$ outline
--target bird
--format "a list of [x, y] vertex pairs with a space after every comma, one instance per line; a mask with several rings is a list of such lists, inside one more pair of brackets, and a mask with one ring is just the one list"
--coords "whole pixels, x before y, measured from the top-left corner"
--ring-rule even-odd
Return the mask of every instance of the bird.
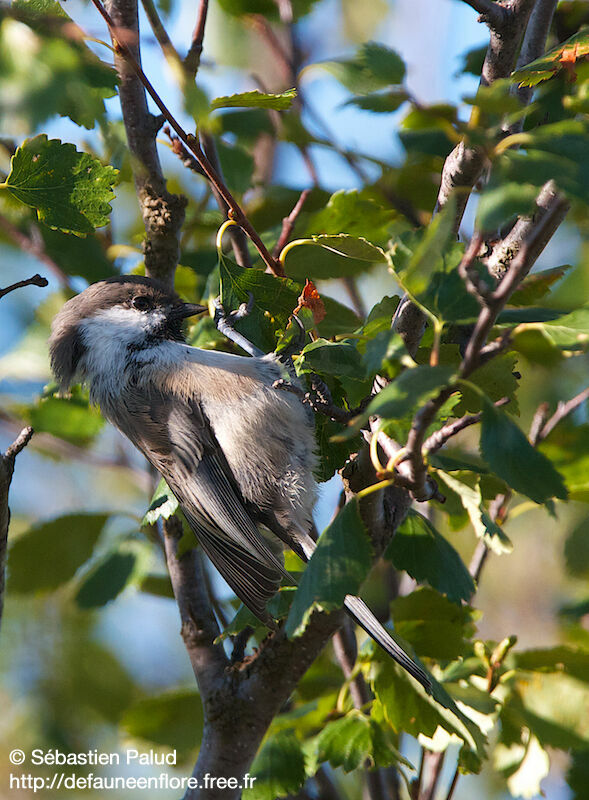
[[[88, 385], [90, 402], [99, 406], [104, 417], [125, 435], [167, 482], [199, 544], [238, 598], [267, 626], [276, 627], [265, 606], [288, 574], [268, 538], [273, 534], [307, 563], [316, 547], [312, 514], [317, 492], [313, 472], [317, 460], [312, 419], [297, 394], [278, 389], [275, 382], [296, 380], [286, 364], [272, 353], [252, 357], [188, 346], [183, 333], [183, 320], [208, 310], [204, 306], [186, 302], [160, 281], [146, 277], [124, 275], [96, 282], [65, 303], [54, 319], [49, 342], [51, 367], [60, 393], [79, 382]], [[359, 597], [347, 595], [343, 605], [350, 616], [388, 653], [429, 692], [432, 686], [428, 675], [400, 647]]]

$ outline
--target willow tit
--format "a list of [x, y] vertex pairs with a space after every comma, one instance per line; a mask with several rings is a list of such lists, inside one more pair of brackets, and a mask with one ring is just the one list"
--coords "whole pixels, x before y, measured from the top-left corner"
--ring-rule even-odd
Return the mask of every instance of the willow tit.
[[[50, 341], [51, 366], [61, 391], [80, 379], [89, 385], [91, 401], [99, 405], [103, 413], [143, 454], [166, 480], [203, 550], [239, 598], [262, 622], [275, 626], [265, 607], [287, 574], [259, 528], [269, 530], [307, 562], [314, 550], [312, 512], [317, 490], [312, 474], [316, 461], [313, 428], [306, 409], [294, 394], [274, 388], [274, 383], [285, 376], [285, 368], [275, 356], [247, 357], [187, 346], [182, 331], [182, 320], [207, 309], [183, 301], [156, 280], [135, 276], [123, 276], [98, 282], [67, 302], [54, 319]], [[353, 619], [429, 691], [430, 679], [398, 646], [360, 598], [348, 595], [344, 606]]]

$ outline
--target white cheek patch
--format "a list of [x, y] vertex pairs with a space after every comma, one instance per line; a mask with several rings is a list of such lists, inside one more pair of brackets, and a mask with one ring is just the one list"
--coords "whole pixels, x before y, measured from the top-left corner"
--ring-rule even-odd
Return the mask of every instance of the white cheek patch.
[[81, 336], [86, 348], [84, 359], [85, 372], [90, 376], [108, 373], [115, 375], [124, 369], [129, 349], [135, 345], [142, 345], [149, 334], [160, 327], [165, 318], [162, 311], [156, 310], [145, 313], [133, 308], [118, 305], [100, 311], [80, 323]]

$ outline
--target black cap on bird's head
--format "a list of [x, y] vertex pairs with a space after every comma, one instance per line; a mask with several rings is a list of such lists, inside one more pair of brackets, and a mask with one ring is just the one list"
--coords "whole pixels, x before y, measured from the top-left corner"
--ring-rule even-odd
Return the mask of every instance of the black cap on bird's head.
[[[95, 283], [65, 303], [53, 322], [49, 341], [51, 368], [61, 389], [67, 389], [74, 380], [80, 361], [87, 347], [82, 334], [83, 323], [104, 316], [105, 325], [112, 324], [112, 336], [117, 336], [117, 324], [124, 324], [127, 331], [134, 326], [137, 334], [151, 341], [161, 340], [184, 341], [182, 323], [185, 318], [207, 311], [205, 306], [184, 302], [175, 292], [159, 281], [141, 276], [118, 276]], [[118, 309], [120, 314], [112, 313]]]

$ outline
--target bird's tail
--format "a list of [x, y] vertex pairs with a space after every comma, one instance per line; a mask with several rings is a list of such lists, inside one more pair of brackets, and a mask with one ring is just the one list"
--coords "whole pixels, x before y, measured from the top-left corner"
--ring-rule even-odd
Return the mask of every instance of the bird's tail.
[[[362, 599], [356, 596], [346, 595], [344, 602], [344, 606], [347, 612], [358, 625], [372, 638], [399, 664], [413, 677], [422, 684], [427, 693], [431, 695], [432, 687], [431, 680], [422, 668], [415, 663], [393, 639]], [[310, 534], [304, 530], [296, 533], [295, 545], [305, 560], [309, 560], [316, 547], [316, 543]]]
[[345, 609], [358, 625], [372, 638], [398, 663], [413, 677], [422, 684], [427, 693], [431, 695], [432, 687], [430, 679], [423, 669], [416, 664], [392, 638], [361, 598], [347, 594], [344, 603]]

